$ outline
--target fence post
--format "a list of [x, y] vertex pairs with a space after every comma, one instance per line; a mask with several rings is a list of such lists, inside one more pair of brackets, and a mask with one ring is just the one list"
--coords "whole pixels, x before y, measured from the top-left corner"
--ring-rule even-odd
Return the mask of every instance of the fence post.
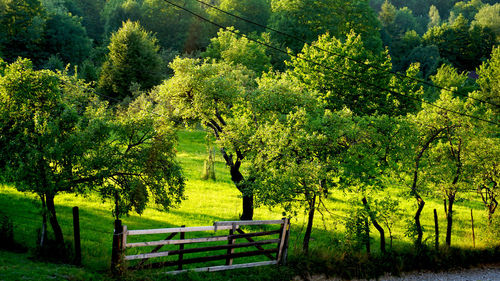
[[473, 244], [474, 249], [475, 247], [475, 239], [474, 224], [473, 213], [473, 209], [471, 209], [471, 222], [472, 232]]
[[[179, 259], [178, 270], [182, 270], [183, 268], [183, 263], [182, 265], [183, 257], [183, 253], [181, 252], [179, 254]], [[185, 232], [180, 232], [180, 238], [181, 240], [185, 239]], [[179, 244], [179, 250], [183, 251], [182, 250], [184, 249], [184, 244]], [[184, 228], [185, 226], [186, 225], [182, 225], [181, 228]]]
[[[229, 231], [228, 244], [228, 245], [232, 245], [233, 244], [233, 240], [232, 235], [234, 235], [235, 230], [236, 226], [233, 222], [232, 227]], [[226, 260], [226, 265], [232, 265], [233, 261], [234, 260], [230, 257], [229, 256]], [[229, 247], [227, 251], [227, 254], [230, 255], [234, 253], [234, 248]]]
[[123, 230], [122, 221], [120, 220], [115, 220], [114, 226], [115, 226], [114, 230], [112, 248], [112, 253], [111, 268], [112, 274], [116, 276], [121, 275], [122, 271], [122, 267], [121, 260], [122, 252], [123, 234]]
[[286, 263], [286, 258], [287, 252], [286, 254], [287, 248], [287, 234], [289, 230], [289, 223], [288, 218], [282, 218], [283, 221], [280, 228], [279, 238], [278, 251], [276, 259], [279, 264], [284, 264], [283, 259]]
[[76, 205], [74, 208], [73, 206], [73, 220], [74, 240], [74, 245], [75, 257], [74, 261], [75, 265], [81, 265], [81, 247], [80, 234], [79, 213], [79, 209]]
[[435, 230], [435, 249], [438, 250], [439, 246], [439, 235], [438, 220], [437, 211], [438, 210], [434, 209], [434, 214]]

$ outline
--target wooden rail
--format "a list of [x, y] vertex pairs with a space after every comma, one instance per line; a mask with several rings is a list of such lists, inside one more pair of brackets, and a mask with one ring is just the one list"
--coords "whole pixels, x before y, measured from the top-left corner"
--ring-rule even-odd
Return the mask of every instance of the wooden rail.
[[[290, 224], [288, 218], [280, 220], [240, 221], [227, 221], [215, 222], [213, 226], [185, 227], [139, 230], [128, 230], [126, 224], [120, 229], [114, 229], [117, 236], [119, 249], [113, 249], [113, 253], [118, 252], [120, 254], [113, 254], [113, 257], [121, 256], [121, 260], [128, 261], [140, 260], [136, 264], [129, 266], [128, 269], [157, 268], [176, 266], [177, 270], [166, 272], [173, 274], [184, 272], [183, 265], [222, 260], [226, 261], [224, 265], [195, 268], [189, 270], [207, 272], [250, 267], [286, 263], [288, 237]], [[127, 242], [129, 236], [146, 235], [152, 234], [169, 234], [164, 240], [137, 242]], [[259, 225], [279, 225], [279, 229], [245, 233], [239, 226], [257, 226]], [[194, 232], [215, 232], [229, 229], [228, 235], [186, 238], [186, 234]], [[232, 264], [236, 258], [263, 256], [269, 260], [259, 262]], [[127, 249], [144, 247], [155, 246], [155, 248], [145, 253], [126, 255]], [[227, 240], [227, 244], [185, 248], [186, 244], [200, 244]], [[151, 263], [145, 263], [150, 259], [154, 259], [172, 256], [178, 256], [172, 260], [158, 260]], [[168, 245], [178, 245], [177, 248], [161, 251], [161, 248]], [[204, 256], [186, 257], [186, 255], [195, 253], [208, 253]], [[208, 255], [209, 252], [225, 250], [223, 254]], [[262, 246], [276, 244], [276, 246], [267, 249]], [[124, 264], [116, 260], [111, 264]], [[179, 240], [172, 239], [179, 234]], [[256, 237], [262, 237], [261, 240], [255, 240]], [[243, 251], [244, 248], [255, 248]], [[234, 249], [241, 249], [236, 253]]]

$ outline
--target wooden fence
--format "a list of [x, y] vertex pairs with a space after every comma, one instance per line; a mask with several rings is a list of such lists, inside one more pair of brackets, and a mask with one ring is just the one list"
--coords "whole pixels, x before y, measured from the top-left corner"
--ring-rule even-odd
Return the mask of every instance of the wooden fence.
[[[286, 263], [289, 231], [290, 226], [288, 218], [280, 220], [240, 221], [225, 221], [215, 222], [213, 226], [185, 227], [141, 230], [128, 230], [126, 225], [121, 226], [121, 222], [117, 221], [115, 225], [115, 232], [113, 244], [112, 268], [115, 273], [119, 273], [129, 261], [138, 260], [140, 261], [128, 267], [128, 269], [173, 267], [177, 269], [167, 272], [174, 274], [188, 271], [182, 267], [189, 264], [203, 263], [207, 262], [225, 260], [225, 264], [198, 268], [189, 268], [193, 271], [216, 271], [259, 266]], [[167, 233], [167, 237], [163, 240], [144, 242], [128, 242], [129, 236], [146, 235]], [[196, 232], [214, 232], [228, 229], [228, 235], [187, 238], [185, 234]], [[278, 229], [255, 232], [244, 232], [240, 226], [253, 226], [274, 225], [279, 225]], [[264, 256], [266, 261], [233, 264], [234, 259], [255, 256]], [[186, 244], [195, 244], [220, 241], [227, 241], [227, 244], [185, 248]], [[150, 252], [127, 255], [127, 248], [148, 247]], [[200, 253], [207, 254], [211, 252], [225, 250], [222, 254], [186, 257], [187, 254]], [[174, 259], [148, 262], [150, 259], [178, 256]], [[176, 249], [160, 251], [165, 245], [177, 245]], [[276, 246], [263, 246], [272, 244]], [[178, 239], [172, 239], [178, 235]]]

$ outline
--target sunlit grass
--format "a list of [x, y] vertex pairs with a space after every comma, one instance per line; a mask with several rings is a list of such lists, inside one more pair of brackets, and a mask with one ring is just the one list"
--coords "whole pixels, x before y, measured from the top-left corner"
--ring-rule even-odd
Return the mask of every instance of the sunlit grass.
[[[205, 133], [200, 131], [191, 132], [183, 131], [179, 134], [178, 156], [187, 178], [186, 194], [187, 198], [178, 207], [165, 212], [151, 205], [142, 215], [133, 214], [123, 218], [123, 222], [130, 229], [145, 229], [171, 227], [184, 225], [189, 226], [212, 225], [214, 221], [237, 220], [241, 211], [241, 199], [237, 190], [231, 182], [228, 171], [218, 153], [216, 159], [216, 172], [217, 182], [200, 180], [204, 161], [207, 155], [205, 144]], [[96, 271], [106, 271], [109, 267], [110, 262], [113, 226], [110, 202], [103, 202], [95, 195], [84, 197], [67, 194], [56, 195], [57, 212], [66, 240], [72, 243], [72, 207], [79, 205], [82, 243], [82, 257], [84, 266]], [[9, 216], [14, 221], [15, 239], [31, 248], [35, 246], [38, 229], [41, 225], [39, 203], [34, 195], [20, 193], [11, 187], [3, 186], [0, 190], [0, 210]], [[350, 203], [348, 195], [341, 191], [336, 191], [324, 201], [328, 211], [316, 214], [315, 225], [310, 246], [314, 250], [332, 254], [339, 249], [345, 229], [343, 219], [349, 215]], [[455, 206], [452, 245], [465, 248], [472, 248], [472, 237], [470, 211], [473, 208], [476, 236], [476, 248], [488, 247], [496, 242], [487, 231], [486, 213], [476, 194], [466, 194], [468, 200], [460, 200]], [[399, 199], [404, 215], [393, 227], [395, 249], [411, 246], [412, 240], [405, 236], [406, 224], [405, 220], [413, 218], [415, 207], [415, 200], [401, 195], [401, 191], [394, 188], [378, 194], [381, 199], [388, 194]], [[434, 231], [433, 208], [438, 210], [440, 233], [440, 243], [444, 245], [446, 224], [442, 199], [425, 198], [426, 205], [422, 213], [422, 220], [424, 227], [424, 241], [430, 245], [434, 244]], [[300, 210], [297, 216], [291, 219], [290, 255], [295, 255], [301, 248], [301, 241], [305, 230], [306, 214]], [[255, 219], [280, 219], [282, 215], [280, 208], [259, 207], [255, 211]], [[372, 251], [378, 251], [378, 234], [372, 226], [371, 235], [373, 240]]]

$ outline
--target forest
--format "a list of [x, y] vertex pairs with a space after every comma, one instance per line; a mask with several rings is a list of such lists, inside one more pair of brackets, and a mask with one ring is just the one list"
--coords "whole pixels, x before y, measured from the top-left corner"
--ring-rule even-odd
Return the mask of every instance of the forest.
[[[109, 228], [113, 218], [134, 221], [138, 218], [161, 217], [149, 209], [169, 214], [158, 220], [171, 225], [211, 222], [210, 216], [236, 220], [291, 218], [295, 242], [290, 265], [296, 271], [335, 273], [348, 278], [381, 275], [374, 267], [389, 271], [429, 268], [438, 263], [445, 268], [458, 258], [465, 265], [483, 260], [500, 261], [500, 217], [498, 213], [500, 162], [500, 3], [495, 0], [321, 0], [0, 0], [0, 249], [15, 246], [14, 234], [36, 254], [67, 262], [71, 255], [63, 205], [67, 200], [81, 205], [102, 203], [88, 208], [104, 209]], [[23, 234], [15, 219], [16, 207], [32, 210], [37, 222]], [[206, 195], [233, 205], [206, 210], [202, 203]], [[167, 217], [179, 210], [192, 215], [199, 209], [207, 219]], [[89, 258], [85, 267], [92, 271], [101, 270], [102, 259]], [[338, 272], [337, 265], [349, 267], [351, 263], [366, 269]], [[436, 208], [440, 213], [442, 233], [438, 234]], [[255, 280], [277, 280], [274, 272]], [[472, 222], [472, 235], [463, 231]], [[474, 222], [481, 238], [475, 239]], [[33, 202], [24, 207], [22, 200]]]

